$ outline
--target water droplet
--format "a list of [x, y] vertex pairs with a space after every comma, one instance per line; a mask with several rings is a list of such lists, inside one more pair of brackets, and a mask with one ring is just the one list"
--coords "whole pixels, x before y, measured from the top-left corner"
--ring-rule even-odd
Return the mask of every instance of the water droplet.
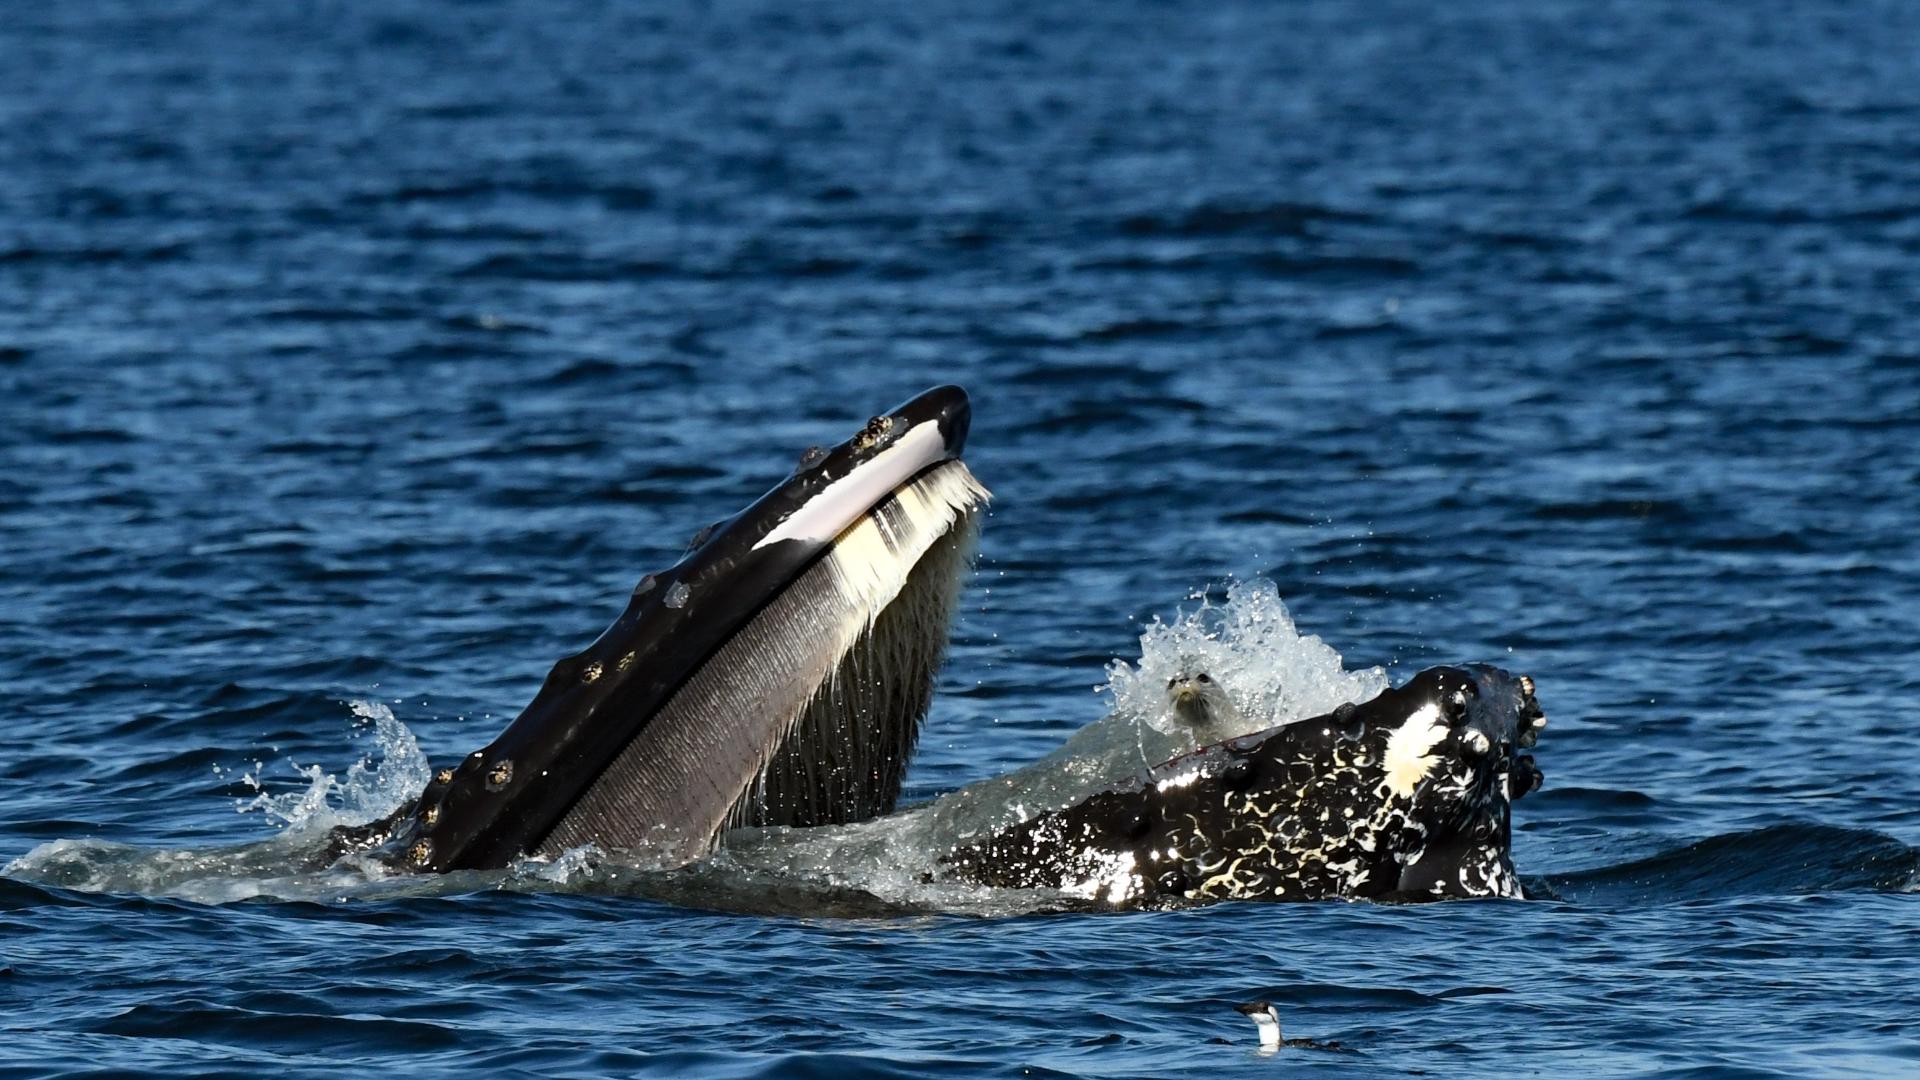
[[677, 609], [684, 607], [690, 597], [690, 590], [684, 582], [676, 582], [667, 592], [664, 602], [667, 607]]

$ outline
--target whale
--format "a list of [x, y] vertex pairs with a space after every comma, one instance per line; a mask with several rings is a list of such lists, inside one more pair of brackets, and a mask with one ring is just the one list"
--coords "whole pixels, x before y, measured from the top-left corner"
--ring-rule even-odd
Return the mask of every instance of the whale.
[[972, 417], [964, 389], [942, 385], [879, 414], [835, 448], [806, 450], [796, 470], [742, 512], [697, 532], [680, 562], [640, 580], [624, 610], [589, 647], [556, 663], [530, 703], [492, 743], [435, 772], [421, 795], [382, 820], [334, 830], [325, 857], [367, 853], [397, 868], [429, 872], [493, 868], [586, 845], [633, 854], [662, 869], [683, 865], [710, 853], [726, 829], [749, 826], [815, 826], [870, 818], [893, 809], [932, 691], [987, 491], [960, 460]]
[[1367, 701], [1205, 746], [1075, 801], [949, 848], [923, 880], [1054, 891], [1096, 906], [1149, 908], [1228, 900], [1414, 900], [1525, 896], [1511, 859], [1511, 803], [1538, 788], [1542, 774], [1529, 753], [1546, 721], [1531, 678], [1486, 665], [1431, 668]]
[[[989, 493], [961, 460], [972, 416], [965, 391], [943, 385], [874, 417], [841, 445], [805, 451], [796, 470], [742, 512], [697, 532], [680, 562], [640, 580], [622, 613], [589, 647], [556, 663], [530, 704], [488, 745], [436, 770], [422, 792], [383, 819], [333, 829], [323, 859], [370, 858], [398, 871], [490, 870], [587, 849], [645, 871], [671, 872], [699, 863], [736, 835], [744, 845], [821, 835], [913, 817], [942, 822], [942, 803], [898, 810], [903, 779], [928, 709]], [[1427, 670], [1363, 702], [1220, 740], [1049, 805], [895, 854], [924, 862], [923, 884], [1042, 891], [1070, 907], [1155, 908], [1225, 900], [1413, 900], [1524, 896], [1511, 856], [1511, 805], [1542, 782], [1530, 750], [1545, 723], [1531, 677], [1471, 664]]]

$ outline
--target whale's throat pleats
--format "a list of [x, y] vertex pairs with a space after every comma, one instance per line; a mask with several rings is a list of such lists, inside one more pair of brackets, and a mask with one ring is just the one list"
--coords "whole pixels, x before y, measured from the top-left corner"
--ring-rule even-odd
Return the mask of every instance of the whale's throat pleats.
[[644, 861], [676, 866], [709, 852], [725, 828], [741, 825], [814, 825], [858, 820], [891, 811], [930, 699], [987, 492], [959, 460], [934, 465], [894, 492], [836, 538], [829, 549], [704, 662], [617, 756], [536, 848], [549, 855], [586, 843], [635, 853]]

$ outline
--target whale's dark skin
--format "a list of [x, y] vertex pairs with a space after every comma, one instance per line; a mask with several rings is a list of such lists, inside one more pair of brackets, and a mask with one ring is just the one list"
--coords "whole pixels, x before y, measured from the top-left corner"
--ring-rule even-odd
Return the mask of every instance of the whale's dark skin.
[[1540, 772], [1520, 749], [1531, 744], [1544, 722], [1529, 680], [1487, 666], [1431, 669], [1365, 703], [1204, 748], [1059, 810], [1047, 812], [945, 854], [928, 879], [1014, 888], [1056, 889], [1106, 907], [1159, 907], [1214, 900], [1419, 899], [1522, 896], [1510, 855], [1510, 802], [1539, 786]]

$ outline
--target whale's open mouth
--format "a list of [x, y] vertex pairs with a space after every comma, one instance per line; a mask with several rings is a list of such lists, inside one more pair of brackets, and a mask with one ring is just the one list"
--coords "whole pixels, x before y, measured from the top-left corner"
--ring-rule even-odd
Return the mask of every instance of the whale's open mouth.
[[584, 844], [644, 853], [652, 861], [683, 862], [707, 852], [723, 826], [844, 824], [892, 810], [944, 650], [951, 613], [976, 530], [972, 512], [988, 495], [960, 461], [944, 461], [903, 483], [834, 537], [824, 553], [744, 624], [680, 686], [535, 849], [549, 855]]
[[681, 563], [642, 580], [625, 612], [587, 649], [556, 664], [536, 698], [493, 743], [437, 774], [417, 802], [389, 820], [339, 835], [337, 850], [383, 847], [409, 868], [436, 871], [500, 866], [523, 854], [553, 854], [588, 843], [658, 866], [682, 865], [708, 853], [726, 828], [738, 825], [818, 825], [864, 819], [892, 810], [931, 694], [987, 492], [960, 460], [971, 413], [963, 390], [941, 386], [873, 419], [855, 437], [828, 451], [809, 451], [794, 474], [747, 509], [701, 533]]

